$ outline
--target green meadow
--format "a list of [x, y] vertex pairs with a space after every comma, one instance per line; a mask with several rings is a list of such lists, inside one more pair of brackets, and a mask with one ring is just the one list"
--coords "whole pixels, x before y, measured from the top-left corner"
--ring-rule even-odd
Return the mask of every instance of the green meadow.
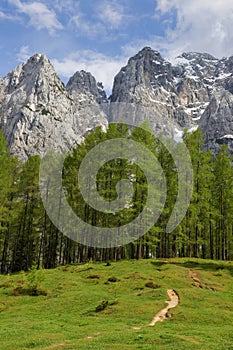
[[[102, 350], [152, 349], [171, 350], [196, 349], [200, 350], [223, 349], [233, 349], [233, 262], [214, 261], [197, 259], [180, 259], [158, 260], [135, 260], [104, 263], [91, 263], [62, 266], [52, 270], [44, 270], [21, 273], [6, 276], [0, 275], [0, 350], [19, 350], [34, 349], [53, 350], [93, 349]], [[157, 312], [165, 306], [168, 299], [166, 289], [174, 289], [179, 295], [179, 306], [169, 310], [169, 317], [162, 322], [157, 322], [152, 328], [149, 324]], [[36, 295], [30, 295], [33, 287]]]

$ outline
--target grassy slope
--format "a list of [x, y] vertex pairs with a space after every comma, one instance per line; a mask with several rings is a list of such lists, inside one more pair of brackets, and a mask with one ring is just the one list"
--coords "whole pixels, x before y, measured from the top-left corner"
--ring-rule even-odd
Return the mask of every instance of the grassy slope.
[[[19, 273], [10, 277], [0, 275], [0, 284], [5, 286], [0, 287], [0, 350], [42, 349], [46, 350], [59, 349], [81, 349], [116, 350], [139, 349], [171, 349], [175, 350], [190, 349], [233, 349], [233, 263], [183, 259], [181, 260], [172, 260], [168, 263], [156, 260], [132, 261], [121, 261], [107, 266], [103, 263], [67, 266], [44, 272], [45, 277], [41, 287], [49, 292], [47, 296], [12, 296], [12, 280], [15, 285], [23, 278]], [[173, 317], [152, 327], [147, 326], [153, 317], [164, 305], [167, 298], [166, 289], [175, 289], [180, 295], [180, 305], [170, 311]], [[197, 271], [202, 280], [215, 290], [193, 286], [194, 281], [189, 276], [190, 269]], [[96, 313], [94, 308], [103, 300], [108, 300], [111, 305], [103, 311]], [[151, 279], [159, 285], [158, 289], [145, 288], [145, 284]], [[113, 276], [117, 277], [120, 281], [113, 283], [105, 284], [108, 278]], [[86, 278], [93, 274], [98, 275], [99, 279]], [[132, 329], [138, 326], [142, 329]]]

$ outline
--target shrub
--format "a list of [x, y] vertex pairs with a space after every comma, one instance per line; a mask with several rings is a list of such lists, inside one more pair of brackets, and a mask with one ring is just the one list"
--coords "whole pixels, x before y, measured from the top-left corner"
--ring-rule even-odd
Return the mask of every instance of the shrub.
[[44, 279], [44, 277], [43, 270], [37, 270], [34, 266], [26, 275], [25, 273], [22, 275], [24, 278], [20, 280], [17, 287], [13, 289], [13, 295], [17, 296], [20, 295], [24, 295], [37, 296], [42, 295], [46, 296], [47, 292], [41, 289], [41, 284]]

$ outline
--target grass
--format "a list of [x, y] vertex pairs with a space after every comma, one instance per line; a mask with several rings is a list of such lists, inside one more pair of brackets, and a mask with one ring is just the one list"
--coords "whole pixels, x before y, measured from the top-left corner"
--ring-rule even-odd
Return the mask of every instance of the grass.
[[[156, 260], [124, 261], [113, 263], [109, 266], [104, 263], [79, 264], [60, 267], [56, 269], [44, 271], [44, 279], [41, 283], [40, 289], [47, 292], [47, 296], [13, 295], [13, 291], [17, 286], [22, 285], [22, 273], [9, 276], [0, 276], [0, 350], [19, 350], [34, 349], [53, 350], [51, 349], [66, 350], [80, 349], [115, 350], [140, 349], [149, 350], [171, 350], [196, 349], [200, 350], [223, 349], [233, 349], [233, 262], [217, 262], [192, 259], [170, 259], [169, 262]], [[164, 306], [167, 299], [166, 289], [174, 289], [179, 293], [180, 303], [176, 308], [169, 310], [173, 317], [152, 327], [148, 326], [156, 313]], [[190, 275], [189, 270], [194, 270], [198, 277], [203, 283], [203, 287], [197, 287]], [[104, 301], [108, 301], [107, 306], [102, 310], [96, 313], [96, 308]], [[148, 282], [153, 282], [156, 288], [145, 287]]]

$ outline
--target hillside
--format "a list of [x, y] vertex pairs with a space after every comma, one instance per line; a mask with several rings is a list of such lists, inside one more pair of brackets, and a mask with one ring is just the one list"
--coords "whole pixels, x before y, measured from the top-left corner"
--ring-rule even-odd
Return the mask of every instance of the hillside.
[[[177, 350], [198, 349], [232, 349], [233, 284], [232, 286], [233, 263], [193, 259], [167, 260], [137, 260], [106, 263], [95, 263], [68, 265], [52, 270], [32, 272], [28, 274], [17, 274], [6, 276], [0, 276], [0, 309], [1, 313], [0, 324], [0, 350], [21, 350], [32, 349], [39, 350], [108, 349], [121, 350], [133, 349], [158, 350], [171, 349]], [[157, 322], [153, 327], [149, 325], [156, 313], [165, 306], [165, 301], [169, 299], [166, 293], [167, 288], [175, 290], [179, 296], [179, 305], [169, 311], [169, 318], [161, 322]], [[42, 273], [44, 279], [37, 288], [47, 295], [33, 296], [20, 294], [25, 288], [27, 279], [33, 285], [33, 276]], [[101, 311], [96, 312], [96, 307], [104, 305], [103, 301], [108, 302], [107, 307]]]

